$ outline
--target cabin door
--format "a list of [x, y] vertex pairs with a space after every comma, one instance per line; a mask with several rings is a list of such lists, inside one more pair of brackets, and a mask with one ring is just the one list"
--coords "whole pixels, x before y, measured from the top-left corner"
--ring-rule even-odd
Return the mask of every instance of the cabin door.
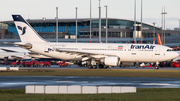
[[160, 49], [161, 48], [157, 47], [155, 49], [155, 55], [160, 55]]
[[136, 55], [137, 51], [136, 53], [137, 49], [131, 49], [131, 55], [136, 56]]
[[138, 62], [139, 60], [137, 57], [137, 49], [132, 49], [131, 52], [131, 58], [132, 56], [131, 60], [134, 61]]
[[48, 50], [49, 46], [47, 43], [45, 46], [44, 52], [48, 53], [49, 52], [49, 48]]

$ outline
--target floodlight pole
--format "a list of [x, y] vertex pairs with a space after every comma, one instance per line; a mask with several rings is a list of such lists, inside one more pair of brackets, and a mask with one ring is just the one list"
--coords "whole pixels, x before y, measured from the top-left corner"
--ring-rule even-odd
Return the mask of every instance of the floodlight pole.
[[107, 27], [108, 22], [107, 17], [107, 5], [105, 6], [106, 8], [106, 44], [107, 42], [108, 30], [108, 25]]
[[136, 44], [136, 0], [135, 0], [134, 5], [134, 44]]
[[58, 7], [56, 7], [56, 42], [58, 42]]
[[155, 44], [155, 24], [157, 23], [153, 22], [154, 27], [154, 31], [153, 40], [153, 44]]
[[77, 42], [77, 10], [78, 8], [76, 6], [76, 44]]
[[91, 42], [91, 0], [90, 1], [90, 44]]
[[164, 41], [163, 36], [163, 8], [162, 6], [162, 11], [161, 16], [162, 14], [161, 26], [161, 32], [162, 40], [162, 44], [164, 42], [163, 39]]
[[164, 17], [164, 46], [165, 44], [165, 14], [167, 14], [167, 12], [165, 12], [165, 5], [164, 8], [164, 13], [163, 11]]
[[142, 11], [143, 5], [143, 1], [141, 0], [141, 45], [142, 43], [142, 26], [143, 28], [142, 23]]
[[100, 0], [99, 1], [99, 43], [101, 43], [101, 9], [100, 4]]

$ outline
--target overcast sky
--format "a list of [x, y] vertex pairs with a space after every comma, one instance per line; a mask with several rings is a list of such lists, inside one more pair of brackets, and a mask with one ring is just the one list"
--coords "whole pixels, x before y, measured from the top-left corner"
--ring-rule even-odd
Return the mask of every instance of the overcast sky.
[[[90, 16], [90, 0], [1, 0], [0, 4], [0, 21], [12, 20], [11, 14], [19, 14], [26, 18], [25, 19], [29, 18], [30, 19], [40, 19], [43, 17], [49, 18], [50, 19], [55, 18], [56, 14], [56, 7], [60, 8], [59, 9], [59, 18], [75, 18], [75, 8], [78, 7], [78, 18], [89, 18]], [[148, 24], [152, 24], [154, 21], [159, 28], [161, 25], [161, 17], [162, 7], [164, 6], [167, 8], [165, 8], [167, 13], [166, 18], [166, 28], [170, 28], [172, 29], [176, 27], [179, 27], [180, 11], [180, 0], [143, 0], [143, 22]], [[106, 13], [105, 15], [106, 10], [104, 6], [108, 4], [108, 17], [111, 18], [116, 18], [123, 19], [134, 20], [134, 2], [135, 0], [101, 0], [102, 14], [102, 18], [105, 18]], [[92, 17], [94, 18], [98, 18], [99, 16], [99, 12], [98, 8], [99, 4], [99, 0], [92, 0]], [[140, 21], [141, 13], [141, 0], [136, 0], [137, 3], [137, 21]]]

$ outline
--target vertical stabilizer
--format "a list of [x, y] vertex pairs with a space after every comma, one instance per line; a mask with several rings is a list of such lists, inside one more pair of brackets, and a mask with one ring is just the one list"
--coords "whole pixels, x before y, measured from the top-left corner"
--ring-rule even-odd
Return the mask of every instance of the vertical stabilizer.
[[161, 40], [159, 34], [160, 33], [157, 33], [158, 45], [162, 45]]
[[22, 42], [28, 42], [26, 43], [37, 42], [47, 42], [40, 36], [39, 35], [32, 27], [28, 22], [23, 19], [21, 15], [12, 15], [14, 22], [20, 38]]

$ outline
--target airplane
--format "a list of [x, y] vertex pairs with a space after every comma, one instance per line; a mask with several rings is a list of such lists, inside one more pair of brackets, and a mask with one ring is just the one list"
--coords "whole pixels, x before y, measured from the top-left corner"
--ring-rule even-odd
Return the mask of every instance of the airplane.
[[99, 64], [99, 68], [106, 68], [109, 66], [119, 66], [121, 62], [156, 62], [156, 64], [155, 68], [159, 70], [159, 62], [169, 60], [174, 58], [178, 56], [179, 55], [175, 52], [174, 52], [172, 48], [166, 46], [151, 44], [124, 44], [104, 43], [67, 43], [49, 42], [43, 39], [31, 26], [28, 22], [24, 20], [24, 18], [20, 15], [12, 15], [14, 22], [21, 40], [21, 42], [8, 43], [11, 44], [21, 47], [33, 52], [41, 54], [47, 56], [57, 58], [63, 60], [84, 61], [90, 61], [90, 63], [88, 66], [89, 69], [96, 69], [98, 64]]

